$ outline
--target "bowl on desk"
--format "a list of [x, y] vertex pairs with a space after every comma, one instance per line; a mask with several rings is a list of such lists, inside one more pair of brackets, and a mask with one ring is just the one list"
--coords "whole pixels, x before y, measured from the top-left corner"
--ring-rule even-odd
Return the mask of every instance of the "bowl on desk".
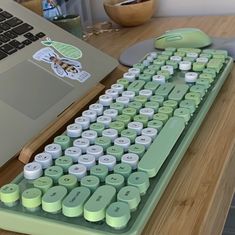
[[104, 0], [103, 5], [104, 3], [104, 8], [108, 16], [116, 23], [122, 26], [127, 27], [135, 26], [143, 24], [149, 20], [152, 17], [155, 10], [155, 6], [156, 0], [148, 0], [137, 3], [125, 5], [120, 5], [120, 3], [124, 1], [122, 0]]

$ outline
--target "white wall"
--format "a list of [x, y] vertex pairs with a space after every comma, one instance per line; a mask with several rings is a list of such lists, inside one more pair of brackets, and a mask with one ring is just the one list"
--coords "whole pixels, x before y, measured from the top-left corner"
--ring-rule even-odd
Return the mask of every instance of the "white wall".
[[[157, 10], [155, 14], [157, 16], [170, 16], [191, 15], [216, 15], [231, 14], [235, 14], [235, 0], [156, 0], [160, 2], [159, 3]], [[103, 8], [103, 0], [90, 0], [91, 6], [92, 14], [94, 21], [101, 21], [107, 19], [107, 16]]]

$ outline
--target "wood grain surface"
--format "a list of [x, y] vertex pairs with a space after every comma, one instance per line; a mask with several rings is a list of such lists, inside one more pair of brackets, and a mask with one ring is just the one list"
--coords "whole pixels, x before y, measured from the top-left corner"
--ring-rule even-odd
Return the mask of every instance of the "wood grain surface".
[[[221, 234], [231, 200], [234, 191], [235, 179], [235, 139], [235, 68], [232, 73], [225, 83], [205, 119], [174, 175], [159, 203], [155, 209], [142, 234], [147, 235], [216, 235]], [[122, 51], [134, 43], [160, 35], [166, 30], [182, 27], [196, 27], [201, 29], [210, 35], [216, 37], [235, 37], [235, 16], [211, 16], [209, 17], [184, 17], [156, 18], [144, 25], [138, 27], [121, 29], [119, 32], [105, 33], [98, 36], [93, 36], [87, 41], [91, 44], [117, 59]], [[9, 163], [6, 167], [0, 170], [0, 183], [7, 183], [17, 175], [20, 170], [22, 170], [23, 165], [15, 159]], [[127, 69], [120, 65], [103, 83], [108, 87]], [[0, 230], [0, 235], [12, 235], [17, 233]]]

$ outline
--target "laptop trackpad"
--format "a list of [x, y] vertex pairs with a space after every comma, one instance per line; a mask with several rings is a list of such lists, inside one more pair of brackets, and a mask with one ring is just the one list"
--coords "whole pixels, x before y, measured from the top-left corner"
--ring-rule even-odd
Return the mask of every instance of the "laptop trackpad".
[[73, 86], [68, 84], [55, 76], [29, 61], [24, 61], [4, 73], [0, 74], [0, 99], [20, 112], [32, 119], [36, 119], [45, 112], [56, 103], [60, 100], [73, 89]]

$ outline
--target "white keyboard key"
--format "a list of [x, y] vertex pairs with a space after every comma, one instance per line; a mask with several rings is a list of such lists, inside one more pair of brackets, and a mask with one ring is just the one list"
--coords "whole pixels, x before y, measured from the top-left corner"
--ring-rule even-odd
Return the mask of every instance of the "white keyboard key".
[[96, 104], [91, 104], [89, 107], [89, 109], [95, 111], [97, 115], [98, 116], [102, 115], [103, 111], [103, 105], [99, 103], [94, 103]]
[[120, 138], [116, 138], [114, 141], [114, 145], [122, 147], [124, 150], [126, 152], [131, 144], [131, 142], [129, 138], [125, 137], [118, 137]]
[[152, 77], [152, 81], [156, 82], [160, 84], [164, 84], [166, 81], [166, 79], [164, 75], [155, 75], [153, 76]]
[[82, 134], [82, 138], [85, 138], [89, 140], [90, 144], [94, 144], [95, 140], [98, 136], [97, 132], [93, 130], [86, 130], [88, 131], [84, 131]]
[[67, 136], [71, 137], [72, 138], [76, 138], [80, 137], [82, 130], [83, 129], [81, 125], [76, 123], [72, 123], [74, 124], [71, 124], [67, 126], [67, 130], [66, 132]]
[[118, 96], [119, 95], [117, 90], [111, 89], [109, 89], [105, 91], [105, 95], [106, 94], [112, 97], [112, 99], [116, 99]]
[[75, 119], [75, 123], [80, 124], [81, 125], [83, 130], [89, 129], [88, 128], [90, 124], [90, 119], [87, 117], [79, 117]]
[[128, 72], [135, 74], [135, 77], [138, 77], [140, 73], [141, 72], [139, 68], [130, 68], [129, 67]]
[[150, 61], [148, 60], [144, 60], [142, 63], [143, 65], [147, 67], [148, 66], [150, 65]]
[[62, 156], [62, 149], [60, 145], [58, 144], [53, 144], [55, 143], [47, 145], [46, 145], [44, 149], [45, 152], [51, 155], [53, 159], [55, 159], [61, 156]]
[[127, 97], [121, 96], [117, 98], [116, 101], [118, 103], [120, 103], [124, 104], [124, 107], [127, 107], [130, 101], [131, 100]]
[[32, 162], [27, 164], [24, 166], [24, 178], [30, 180], [34, 180], [42, 176], [43, 172], [42, 165], [40, 163], [36, 162]]
[[141, 95], [147, 97], [148, 101], [150, 99], [152, 95], [152, 91], [147, 89], [144, 89], [139, 91], [139, 95]]
[[89, 154], [86, 154], [79, 156], [78, 161], [78, 163], [83, 165], [87, 168], [88, 172], [91, 168], [92, 167], [95, 165], [96, 165], [96, 161], [95, 156]]
[[196, 59], [196, 62], [202, 63], [206, 63], [205, 64], [210, 60], [208, 58], [204, 57], [200, 57]]
[[103, 105], [104, 106], [109, 106], [112, 102], [113, 98], [112, 100], [112, 96], [108, 95], [101, 95], [99, 98], [99, 103]]
[[141, 133], [141, 135], [146, 136], [152, 137], [150, 138], [153, 140], [156, 138], [157, 134], [157, 129], [153, 128], [149, 128], [151, 127], [147, 128], [144, 128]]
[[111, 89], [113, 89], [117, 91], [119, 95], [120, 94], [124, 91], [124, 85], [120, 84], [113, 84], [112, 86], [111, 84]]
[[97, 123], [103, 123], [106, 129], [107, 128], [108, 128], [110, 123], [112, 122], [112, 118], [109, 116], [101, 116], [97, 118]]
[[136, 81], [135, 80], [136, 77], [134, 73], [128, 72], [123, 74], [123, 78], [128, 80], [130, 82]]
[[98, 145], [93, 145], [88, 147], [86, 152], [88, 153], [86, 154], [89, 154], [95, 157], [95, 158], [97, 161], [99, 157], [103, 155], [103, 147], [102, 147]]
[[87, 175], [87, 170], [85, 166], [81, 164], [77, 164], [70, 166], [68, 170], [68, 172], [70, 175], [74, 175], [79, 181], [85, 176]]
[[136, 144], [140, 144], [145, 146], [145, 150], [146, 149], [150, 146], [152, 141], [151, 137], [142, 135], [137, 137], [136, 136], [135, 142]]
[[181, 61], [179, 64], [179, 69], [183, 71], [189, 71], [191, 69], [192, 65], [193, 64], [189, 61]]
[[106, 129], [102, 131], [102, 136], [110, 138], [112, 141], [113, 143], [114, 141], [118, 136], [118, 131], [114, 129], [109, 128], [111, 129]]
[[110, 155], [104, 155], [98, 158], [100, 159], [98, 160], [99, 164], [107, 166], [109, 171], [112, 171], [114, 167], [116, 164], [116, 158], [114, 156]]
[[122, 94], [123, 97], [125, 97], [129, 98], [130, 101], [133, 101], [135, 96], [135, 92], [131, 91], [124, 91]]
[[154, 58], [154, 57], [150, 55], [148, 56], [147, 56], [146, 60], [150, 62], [153, 62]]
[[128, 123], [128, 128], [136, 131], [138, 136], [139, 135], [140, 135], [143, 128], [143, 123], [139, 122], [132, 122]]
[[43, 152], [44, 153], [40, 153], [38, 154], [34, 157], [34, 161], [40, 163], [43, 169], [45, 169], [51, 166], [52, 166], [53, 162], [51, 154]]
[[168, 71], [170, 74], [171, 76], [174, 72], [174, 70], [173, 66], [169, 65], [164, 65], [166, 66], [162, 66], [161, 69], [163, 71]]
[[97, 115], [96, 111], [92, 110], [86, 110], [82, 112], [82, 116], [85, 117], [89, 118], [90, 122], [91, 123], [96, 121]]
[[74, 139], [73, 146], [76, 147], [77, 147], [81, 149], [82, 153], [86, 153], [87, 146], [88, 148], [90, 144], [90, 141], [88, 139], [84, 138], [80, 138], [75, 140]]
[[172, 56], [171, 55], [170, 60], [174, 61], [179, 62], [182, 60], [182, 57], [178, 56]]
[[137, 154], [131, 153], [126, 153], [128, 154], [124, 154], [121, 159], [122, 164], [123, 163], [126, 163], [130, 165], [132, 168], [132, 170], [135, 170], [136, 169], [138, 165], [139, 157]]
[[154, 109], [150, 108], [141, 108], [139, 111], [140, 114], [147, 116], [150, 121], [153, 117], [154, 113]]
[[157, 52], [151, 52], [149, 55], [153, 57], [155, 60], [157, 57]]
[[185, 75], [185, 82], [188, 83], [195, 83], [198, 77], [198, 73], [194, 72], [187, 72]]
[[195, 60], [198, 56], [198, 54], [193, 52], [188, 52], [187, 54], [186, 52], [186, 57], [195, 58]]
[[111, 117], [112, 121], [116, 120], [116, 119], [118, 115], [118, 111], [115, 109], [106, 109], [104, 112], [104, 116], [106, 116]]
[[83, 153], [82, 152], [81, 148], [77, 147], [70, 147], [66, 149], [64, 153], [65, 156], [68, 156], [72, 158], [74, 163], [77, 163], [78, 161], [79, 156]]

